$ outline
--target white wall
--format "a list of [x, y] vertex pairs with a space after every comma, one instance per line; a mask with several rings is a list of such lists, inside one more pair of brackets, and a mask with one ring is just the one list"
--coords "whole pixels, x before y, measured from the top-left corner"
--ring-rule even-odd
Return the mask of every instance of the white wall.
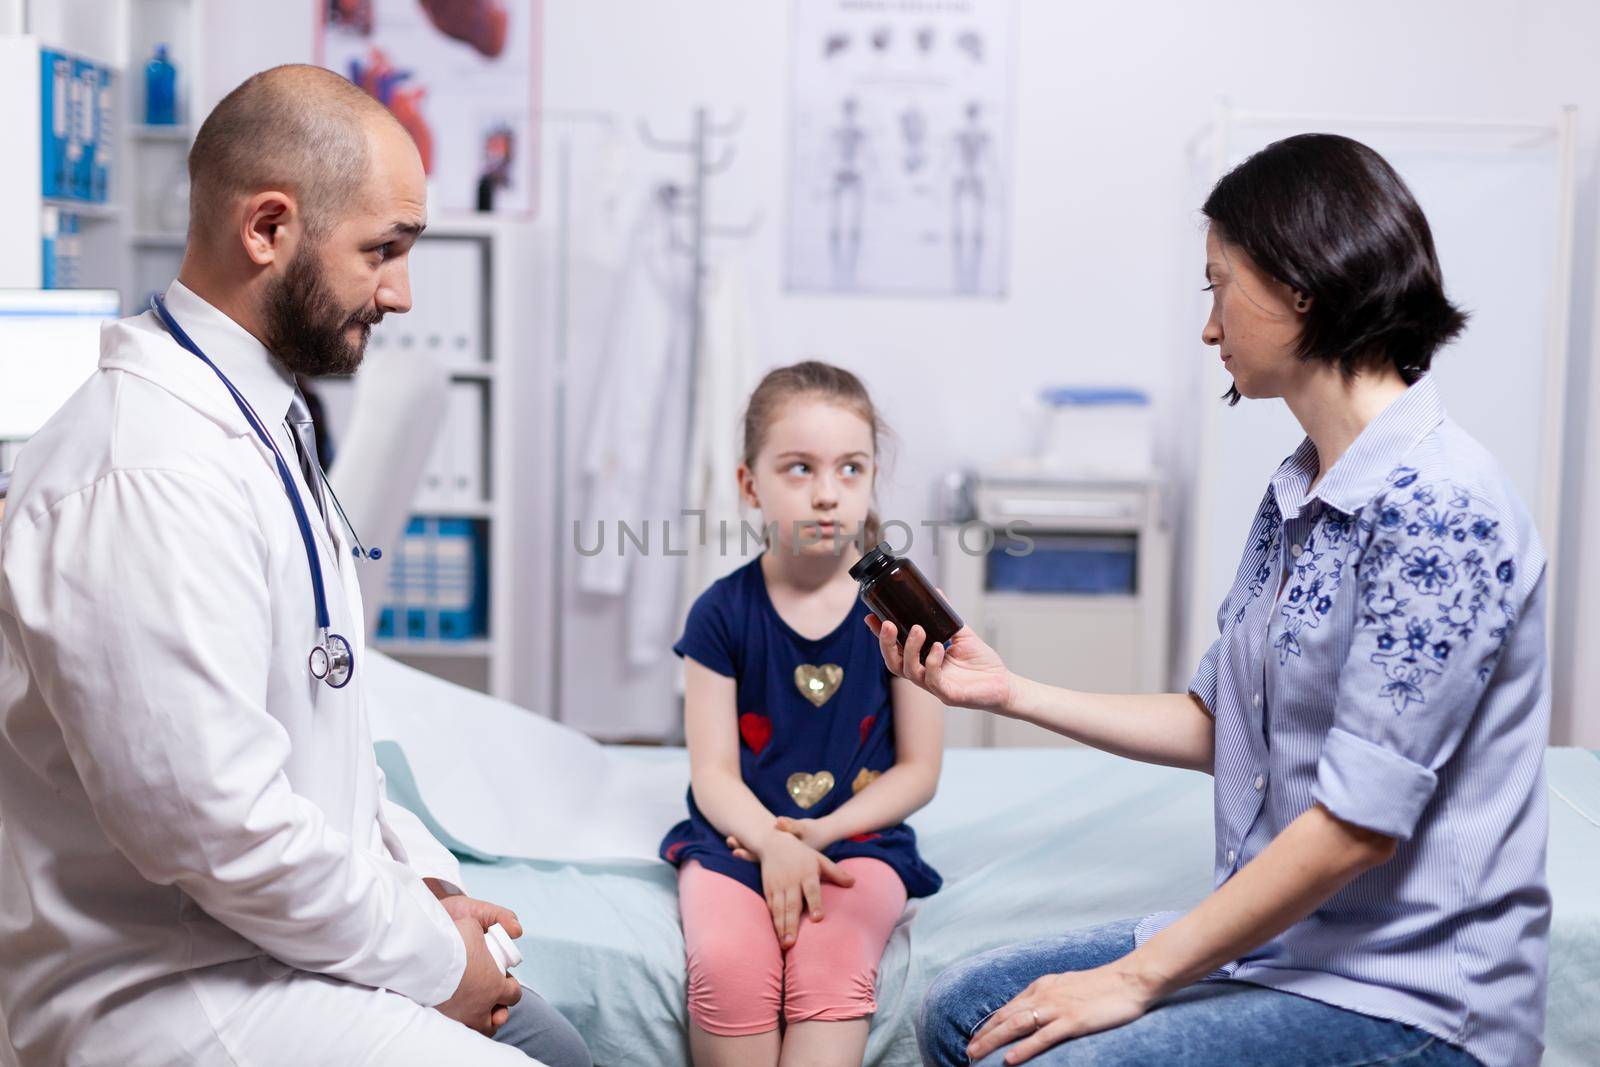
[[123, 0], [30, 0], [24, 5], [26, 29], [44, 45], [63, 49], [92, 60], [113, 66], [121, 66], [126, 62], [128, 9]]
[[[819, 354], [861, 371], [905, 444], [884, 495], [887, 512], [922, 517], [932, 480], [953, 465], [982, 465], [1026, 446], [1024, 426], [1011, 416], [1016, 395], [1044, 381], [1131, 382], [1163, 394], [1181, 360], [1209, 358], [1198, 343], [1193, 294], [1200, 272], [1196, 201], [1182, 147], [1225, 96], [1241, 107], [1290, 111], [1551, 119], [1565, 102], [1580, 106], [1578, 293], [1573, 325], [1575, 398], [1588, 395], [1595, 256], [1595, 162], [1600, 93], [1587, 43], [1600, 36], [1600, 5], [1578, 0], [1511, 5], [1487, 0], [1359, 0], [1339, 5], [1242, 0], [1210, 5], [1168, 0], [1099, 5], [1023, 0], [1019, 16], [1010, 299], [1001, 303], [789, 296], [781, 293], [781, 222], [785, 191], [789, 3], [768, 0], [643, 3], [633, 0], [546, 3], [546, 107], [606, 109], [679, 129], [696, 102], [746, 111], [739, 161], [718, 188], [730, 215], [760, 207], [769, 220], [748, 256], [765, 304], [764, 355], [773, 364]], [[1578, 667], [1572, 635], [1577, 597], [1569, 595], [1558, 617], [1558, 737], [1574, 729], [1568, 694], [1600, 685], [1600, 665]], [[1580, 583], [1600, 595], [1600, 566], [1575, 551], [1583, 539], [1568, 530], [1563, 593]], [[1582, 506], [1582, 438], [1575, 431], [1568, 461], [1574, 513]], [[1591, 708], [1579, 733], [1600, 745], [1600, 709]], [[1184, 419], [1183, 409], [1169, 405], [1166, 419]]]
[[[1600, 405], [1589, 369], [1596, 250], [1595, 173], [1600, 87], [1593, 70], [1592, 42], [1600, 38], [1600, 6], [1587, 0], [1510, 4], [1492, 0], [1349, 0], [1341, 4], [1246, 0], [1204, 5], [1178, 0], [1091, 5], [1057, 0], [1019, 0], [1010, 299], [1000, 302], [790, 296], [781, 291], [789, 52], [789, 0], [545, 0], [544, 107], [600, 110], [648, 118], [662, 131], [683, 130], [694, 104], [745, 112], [739, 160], [717, 187], [717, 208], [737, 217], [760, 208], [768, 221], [747, 249], [764, 363], [821, 356], [862, 372], [904, 445], [882, 494], [887, 513], [921, 519], [936, 475], [954, 466], [982, 465], [1027, 447], [1025, 427], [1014, 417], [1017, 397], [1046, 381], [1133, 383], [1162, 395], [1168, 422], [1187, 417], [1168, 389], [1186, 360], [1204, 359], [1193, 291], [1201, 283], [1197, 199], [1182, 148], [1225, 96], [1241, 107], [1291, 111], [1544, 119], [1569, 102], [1580, 109], [1578, 245], [1571, 376], [1574, 432], [1568, 460], [1569, 510], [1558, 643], [1558, 735], [1600, 745], [1600, 708], [1589, 706], [1576, 729], [1568, 694], [1600, 687], [1600, 663], [1576, 665], [1580, 648], [1570, 635], [1600, 628], [1600, 564], [1579, 554], [1578, 515], [1588, 508], [1588, 531], [1600, 517], [1592, 472], [1600, 468], [1600, 444], [1584, 466], [1583, 422], [1600, 425]], [[311, 55], [312, 3], [291, 19], [275, 4], [212, 4], [211, 100], [254, 69]], [[275, 22], [263, 28], [259, 13], [270, 6]]]

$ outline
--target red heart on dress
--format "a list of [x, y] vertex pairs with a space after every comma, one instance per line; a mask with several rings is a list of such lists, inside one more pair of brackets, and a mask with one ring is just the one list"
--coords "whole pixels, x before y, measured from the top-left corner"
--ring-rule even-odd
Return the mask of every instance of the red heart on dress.
[[854, 835], [848, 838], [849, 841], [860, 843], [864, 843], [879, 839], [882, 835], [878, 833], [871, 832]]
[[758, 756], [770, 741], [772, 734], [772, 724], [768, 717], [758, 713], [751, 712], [742, 714], [738, 721], [740, 734], [745, 743]]
[[876, 715], [869, 715], [862, 720], [859, 728], [860, 744], [865, 744], [868, 735], [876, 722]]

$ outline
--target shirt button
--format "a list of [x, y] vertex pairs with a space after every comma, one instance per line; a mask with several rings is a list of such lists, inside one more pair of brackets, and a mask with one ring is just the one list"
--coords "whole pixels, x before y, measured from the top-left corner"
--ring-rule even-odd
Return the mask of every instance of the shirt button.
[[1291, 546], [1291, 555], [1297, 559], [1303, 552], [1303, 546], [1297, 543]]
[[1227, 855], [1227, 861], [1229, 865], [1233, 865], [1236, 860], [1236, 851], [1230, 849]]
[[1254, 781], [1254, 789], [1259, 792], [1264, 788], [1265, 780], [1264, 776], [1258, 775]]
[[1261, 707], [1262, 699], [1260, 693], [1255, 693], [1252, 698], [1252, 705], [1257, 708]]

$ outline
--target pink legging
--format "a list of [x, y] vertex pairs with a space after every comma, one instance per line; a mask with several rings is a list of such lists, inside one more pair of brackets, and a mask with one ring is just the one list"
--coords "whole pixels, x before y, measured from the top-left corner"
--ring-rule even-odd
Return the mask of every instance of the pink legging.
[[779, 943], [765, 899], [731, 877], [707, 870], [694, 860], [684, 864], [679, 873], [679, 900], [686, 945], [689, 1015], [705, 1032], [721, 1036], [744, 1036], [776, 1029], [780, 1013], [791, 1024], [809, 1021], [841, 1021], [869, 1016], [876, 1011], [874, 989], [880, 956], [907, 899], [903, 883], [890, 866], [873, 858], [849, 858], [839, 864], [856, 877], [851, 888], [822, 883], [824, 918], [814, 924], [803, 909], [795, 944], [785, 952]]

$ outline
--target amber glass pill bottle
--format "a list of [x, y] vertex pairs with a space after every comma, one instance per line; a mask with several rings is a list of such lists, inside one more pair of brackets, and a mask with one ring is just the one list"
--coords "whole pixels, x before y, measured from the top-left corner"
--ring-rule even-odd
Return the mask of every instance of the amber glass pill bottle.
[[962, 620], [911, 560], [894, 556], [886, 543], [880, 543], [849, 569], [850, 576], [860, 583], [862, 599], [879, 618], [895, 624], [897, 642], [903, 646], [912, 627], [920, 624], [928, 636], [922, 648], [923, 659], [936, 642], [942, 644], [953, 638], [963, 625]]

